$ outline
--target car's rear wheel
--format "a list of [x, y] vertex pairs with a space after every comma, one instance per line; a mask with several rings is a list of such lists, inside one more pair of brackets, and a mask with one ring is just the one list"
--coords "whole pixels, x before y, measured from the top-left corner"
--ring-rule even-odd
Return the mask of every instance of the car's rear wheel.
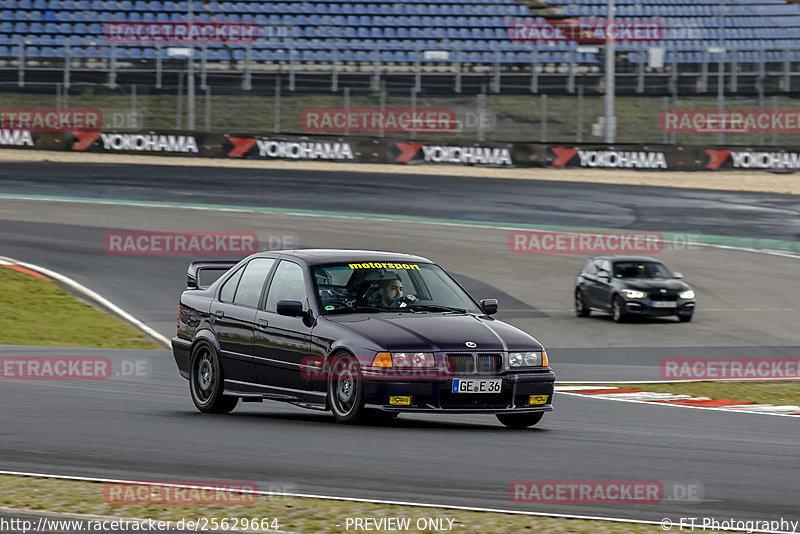
[[213, 346], [205, 342], [200, 342], [193, 348], [190, 369], [190, 391], [193, 402], [199, 411], [211, 413], [228, 413], [234, 409], [239, 401], [238, 397], [228, 396], [223, 395], [224, 385], [224, 378], [217, 353]]
[[582, 293], [580, 290], [576, 290], [575, 295], [575, 312], [578, 317], [586, 317], [590, 315], [591, 311], [588, 307], [585, 306], [584, 298]]
[[497, 419], [506, 427], [514, 429], [524, 429], [536, 425], [542, 418], [544, 414], [543, 412], [535, 412], [531, 413], [520, 413], [516, 414], [510, 413], [500, 414], [496, 414]]
[[332, 371], [328, 381], [328, 400], [329, 406], [336, 420], [342, 423], [353, 424], [361, 422], [367, 414], [364, 405], [363, 385], [358, 361], [348, 354], [340, 354], [334, 358], [331, 367]]
[[614, 322], [619, 323], [624, 322], [626, 318], [625, 308], [625, 304], [619, 296], [615, 296], [612, 301], [611, 306], [611, 312], [612, 318]]

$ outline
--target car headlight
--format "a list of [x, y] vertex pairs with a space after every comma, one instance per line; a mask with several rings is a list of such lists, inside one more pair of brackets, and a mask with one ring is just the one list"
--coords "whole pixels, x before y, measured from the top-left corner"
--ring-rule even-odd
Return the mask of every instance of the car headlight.
[[695, 293], [693, 290], [689, 289], [679, 294], [680, 298], [687, 299], [691, 299], [695, 298]]
[[435, 366], [435, 359], [433, 354], [423, 352], [411, 353], [402, 352], [398, 353], [391, 353], [392, 361], [395, 367], [430, 368]]
[[523, 366], [530, 367], [537, 367], [543, 365], [543, 351], [541, 352], [517, 352], [509, 353], [509, 367], [519, 367]]
[[641, 291], [627, 289], [629, 290], [623, 290], [623, 292], [627, 298], [633, 299], [644, 298], [646, 297], [646, 293]]

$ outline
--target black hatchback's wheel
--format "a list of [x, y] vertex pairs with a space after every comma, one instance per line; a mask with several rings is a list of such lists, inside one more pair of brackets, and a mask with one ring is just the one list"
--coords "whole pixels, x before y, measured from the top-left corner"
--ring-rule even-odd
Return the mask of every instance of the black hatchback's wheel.
[[615, 296], [612, 301], [611, 312], [612, 318], [614, 322], [619, 323], [623, 322], [626, 318], [625, 308], [625, 304], [619, 296]]
[[238, 397], [227, 396], [223, 395], [224, 381], [222, 370], [216, 350], [209, 343], [201, 342], [194, 347], [191, 360], [190, 373], [190, 391], [193, 402], [199, 411], [214, 413], [227, 413], [233, 410], [238, 402]]
[[687, 315], [678, 315], [678, 318], [680, 322], [689, 322], [692, 320], [693, 314], [689, 314]]
[[585, 306], [584, 298], [582, 293], [580, 290], [576, 290], [575, 295], [575, 312], [578, 317], [586, 317], [590, 315], [591, 311], [588, 307]]
[[497, 419], [506, 427], [514, 429], [524, 429], [536, 425], [542, 418], [544, 414], [543, 412], [536, 412], [532, 413], [520, 413], [516, 414], [510, 413], [500, 414], [496, 414]]
[[343, 354], [334, 358], [331, 367], [332, 371], [328, 381], [328, 400], [329, 406], [336, 420], [343, 423], [353, 424], [362, 421], [367, 414], [364, 407], [363, 387], [359, 365], [356, 359], [348, 355]]

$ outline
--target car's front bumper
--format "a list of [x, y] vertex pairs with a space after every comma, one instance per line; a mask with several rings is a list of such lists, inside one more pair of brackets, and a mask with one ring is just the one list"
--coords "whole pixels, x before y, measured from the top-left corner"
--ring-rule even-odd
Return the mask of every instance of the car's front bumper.
[[[491, 375], [454, 375], [453, 378], [502, 379], [502, 390], [498, 393], [452, 393], [452, 379], [394, 381], [396, 380], [372, 380], [367, 376], [363, 377], [365, 407], [388, 412], [482, 413], [492, 414], [503, 413], [544, 412], [553, 410], [552, 403], [555, 375], [551, 370], [538, 372]], [[410, 397], [410, 404], [406, 405], [391, 404], [390, 397]], [[546, 396], [546, 402], [534, 405], [528, 404], [530, 396]]]
[[636, 315], [652, 317], [676, 316], [688, 316], [693, 315], [696, 303], [695, 300], [680, 299], [676, 302], [676, 306], [671, 308], [654, 306], [654, 301], [647, 299], [627, 299], [625, 302], [625, 313], [631, 315]]

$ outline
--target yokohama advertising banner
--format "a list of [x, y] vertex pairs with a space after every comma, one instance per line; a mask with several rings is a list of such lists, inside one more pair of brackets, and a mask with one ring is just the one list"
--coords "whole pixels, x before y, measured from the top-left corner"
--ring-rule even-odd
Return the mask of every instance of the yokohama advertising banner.
[[652, 146], [633, 145], [619, 146], [599, 145], [589, 146], [585, 145], [579, 146], [565, 144], [563, 145], [548, 145], [548, 167], [571, 167], [611, 169], [654, 170], [666, 170], [671, 168], [670, 164], [673, 147], [665, 146]]

